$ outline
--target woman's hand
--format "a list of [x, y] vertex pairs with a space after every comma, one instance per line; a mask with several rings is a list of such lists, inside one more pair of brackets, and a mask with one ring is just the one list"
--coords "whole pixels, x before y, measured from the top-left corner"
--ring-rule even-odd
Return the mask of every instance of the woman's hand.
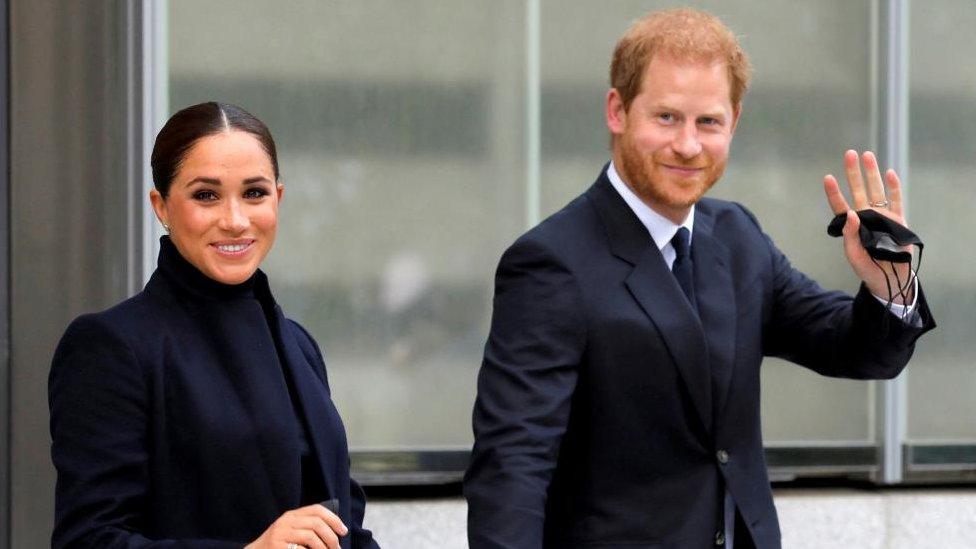
[[315, 504], [289, 511], [280, 516], [258, 539], [245, 547], [245, 549], [286, 549], [291, 544], [310, 549], [340, 549], [338, 536], [344, 536], [349, 532], [338, 516], [319, 504]]

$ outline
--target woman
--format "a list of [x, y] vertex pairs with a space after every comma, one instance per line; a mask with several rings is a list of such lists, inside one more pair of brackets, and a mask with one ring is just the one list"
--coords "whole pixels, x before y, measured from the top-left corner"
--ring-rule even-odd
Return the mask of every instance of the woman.
[[302, 327], [285, 317], [271, 295], [265, 275], [258, 268], [275, 240], [278, 207], [282, 194], [274, 140], [263, 123], [239, 107], [211, 102], [189, 107], [173, 115], [157, 136], [151, 159], [154, 187], [149, 196], [155, 213], [170, 235], [162, 238], [157, 269], [142, 293], [104, 312], [81, 316], [69, 326], [55, 353], [49, 384], [53, 460], [58, 472], [53, 547], [119, 547], [296, 548], [377, 547], [368, 530], [361, 529], [365, 503], [361, 488], [349, 477], [347, 444], [342, 422], [330, 398], [324, 362], [316, 343]]

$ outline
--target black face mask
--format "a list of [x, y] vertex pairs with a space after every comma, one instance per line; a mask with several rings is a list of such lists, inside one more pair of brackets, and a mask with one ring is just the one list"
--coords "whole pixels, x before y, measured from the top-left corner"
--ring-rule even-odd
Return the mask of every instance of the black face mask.
[[[914, 281], [920, 268], [923, 244], [920, 238], [907, 228], [872, 209], [864, 209], [856, 212], [860, 220], [859, 238], [865, 249], [877, 266], [879, 260], [895, 263], [912, 263], [912, 253], [901, 248], [905, 246], [917, 246], [919, 250], [918, 264], [904, 285], [898, 279], [893, 289], [886, 272], [885, 275], [889, 290], [889, 307], [896, 294], [906, 297], [906, 292]], [[835, 216], [828, 225], [827, 231], [830, 236], [840, 237], [847, 220], [847, 212]]]
[[[911, 245], [917, 245], [921, 252], [923, 244], [919, 237], [907, 228], [872, 209], [864, 209], [856, 212], [860, 220], [859, 237], [868, 254], [877, 261], [889, 261], [895, 263], [910, 263], [912, 259], [912, 254], [900, 248]], [[847, 218], [847, 212], [836, 215], [828, 226], [827, 231], [830, 236], [840, 237]]]

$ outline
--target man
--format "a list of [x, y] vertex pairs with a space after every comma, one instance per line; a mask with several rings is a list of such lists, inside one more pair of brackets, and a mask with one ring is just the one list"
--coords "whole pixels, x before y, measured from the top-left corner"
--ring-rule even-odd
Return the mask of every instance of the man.
[[[856, 297], [825, 290], [796, 270], [763, 233], [754, 217], [738, 204], [702, 197], [723, 174], [749, 76], [749, 63], [732, 33], [716, 18], [700, 11], [685, 9], [655, 13], [635, 23], [618, 42], [612, 61], [605, 120], [612, 136], [612, 159], [589, 190], [521, 238], [504, 253], [497, 271], [493, 319], [480, 376], [474, 414], [475, 445], [464, 488], [469, 505], [469, 541], [472, 549], [503, 547], [780, 547], [780, 534], [766, 471], [760, 428], [759, 369], [763, 356], [780, 356], [829, 376], [869, 379], [896, 377], [911, 356], [916, 338], [935, 325], [916, 283], [891, 302], [885, 277], [897, 274], [874, 264], [857, 237], [859, 219], [849, 208], [832, 175], [824, 179], [828, 202], [835, 213], [848, 212], [844, 233], [844, 253], [863, 283]], [[856, 210], [871, 207], [903, 225], [900, 184], [893, 171], [886, 174], [887, 189], [872, 153], [862, 156], [867, 179], [862, 178], [857, 152], [847, 151], [844, 162]], [[910, 273], [903, 264], [897, 273], [903, 285]]]

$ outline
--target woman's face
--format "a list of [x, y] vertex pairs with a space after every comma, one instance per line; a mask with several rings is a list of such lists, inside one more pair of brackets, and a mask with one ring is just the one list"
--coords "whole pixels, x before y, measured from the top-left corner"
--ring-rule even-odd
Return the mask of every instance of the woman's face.
[[190, 148], [173, 180], [166, 198], [153, 188], [149, 195], [157, 217], [168, 227], [171, 239], [182, 256], [208, 277], [225, 284], [239, 284], [250, 278], [272, 247], [276, 234], [278, 206], [283, 194], [283, 186], [277, 183], [269, 156], [255, 137], [247, 132], [232, 130], [201, 138]]

